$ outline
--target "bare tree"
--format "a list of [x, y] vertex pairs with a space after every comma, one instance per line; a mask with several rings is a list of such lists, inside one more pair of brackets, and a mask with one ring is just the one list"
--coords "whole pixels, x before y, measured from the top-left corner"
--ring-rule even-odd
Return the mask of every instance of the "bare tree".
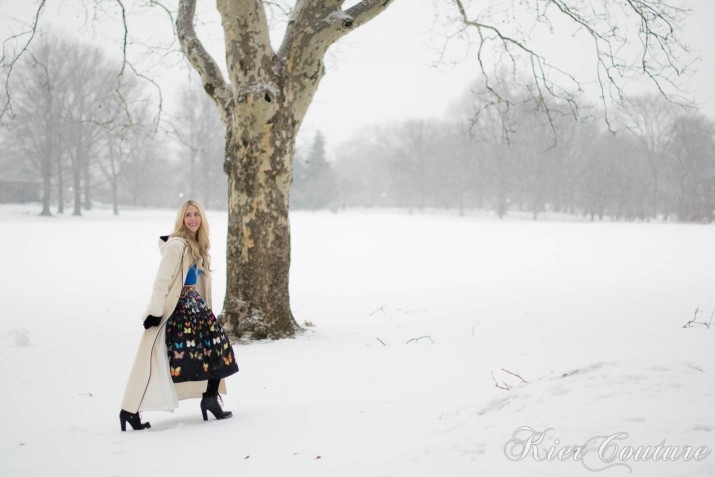
[[[216, 8], [222, 20], [227, 77], [197, 35], [194, 27], [196, 20], [196, 0], [179, 0], [176, 16], [176, 34], [186, 59], [200, 75], [204, 90], [213, 101], [226, 128], [224, 169], [228, 177], [227, 291], [222, 315], [227, 327], [239, 335], [277, 338], [291, 336], [299, 329], [290, 309], [288, 278], [290, 262], [289, 193], [296, 136], [325, 70], [323, 59], [330, 45], [386, 10], [393, 0], [362, 0], [356, 1], [296, 0], [292, 2], [260, 0], [217, 0]], [[628, 0], [624, 2], [545, 0], [470, 2], [463, 0], [442, 0], [453, 7], [463, 28], [477, 32], [477, 55], [492, 102], [509, 104], [500, 94], [492, 67], [508, 67], [516, 87], [530, 92], [548, 119], [555, 115], [549, 104], [565, 104], [577, 114], [581, 83], [572, 72], [550, 64], [528, 40], [533, 25], [553, 28], [555, 17], [563, 18], [569, 31], [575, 26], [592, 39], [597, 80], [603, 104], [622, 99], [624, 82], [634, 70], [648, 78], [664, 94], [682, 76], [688, 63], [685, 50], [677, 35], [685, 11], [662, 0]], [[267, 12], [275, 7], [287, 13], [286, 29], [276, 50], [272, 47]], [[618, 56], [630, 48], [640, 60], [634, 64]], [[498, 14], [497, 5], [506, 11], [519, 5], [524, 9], [505, 18]], [[155, 0], [139, 2], [160, 7], [171, 15], [172, 11]], [[115, 0], [123, 19], [127, 19], [123, 0]], [[523, 68], [529, 73], [530, 82], [517, 81]], [[547, 97], [556, 97], [560, 102], [548, 103]], [[525, 14], [533, 20], [524, 23]]]
[[62, 180], [63, 155], [61, 145], [63, 141], [61, 126], [64, 120], [63, 102], [65, 97], [63, 85], [67, 70], [66, 65], [52, 54], [52, 42], [46, 40], [37, 42], [35, 55], [28, 54], [26, 62], [18, 68], [11, 80], [17, 84], [13, 118], [6, 120], [2, 131], [7, 139], [6, 147], [15, 157], [17, 162], [26, 162], [42, 179], [42, 208], [40, 215], [51, 216], [51, 207], [53, 178], [57, 173], [58, 195], [58, 213], [63, 213]]
[[174, 132], [180, 144], [180, 155], [184, 164], [188, 166], [189, 173], [186, 177], [187, 196], [200, 199], [206, 207], [219, 208], [226, 208], [226, 184], [222, 166], [224, 160], [223, 127], [212, 102], [200, 89], [193, 87], [181, 91], [181, 111], [175, 121], [176, 127]]
[[[117, 103], [111, 103], [107, 106], [116, 110], [109, 115], [117, 119], [104, 125], [101, 130], [102, 134], [96, 161], [99, 169], [110, 187], [113, 210], [113, 215], [119, 215], [120, 189], [124, 183], [127, 170], [132, 163], [137, 162], [137, 157], [141, 161], [146, 160], [144, 156], [145, 151], [149, 149], [152, 138], [151, 128], [146, 119], [146, 114], [139, 111], [133, 113], [134, 123], [130, 125], [121, 120], [126, 118], [116, 109], [121, 106]], [[134, 82], [127, 88], [125, 83], [124, 97], [130, 99], [133, 95], [132, 89], [136, 88], [138, 83]], [[144, 118], [145, 122], [135, 120]]]
[[670, 142], [665, 152], [668, 163], [667, 169], [672, 172], [676, 189], [674, 203], [676, 213], [679, 221], [702, 222], [711, 222], [713, 218], [713, 206], [715, 202], [715, 124], [701, 115], [680, 115], [673, 123], [673, 129]]
[[64, 105], [66, 117], [65, 123], [67, 140], [64, 144], [70, 159], [72, 176], [74, 207], [73, 215], [81, 215], [83, 206], [90, 209], [91, 197], [90, 161], [100, 156], [98, 148], [102, 143], [106, 127], [118, 120], [122, 112], [113, 106], [116, 102], [114, 82], [116, 75], [101, 50], [95, 47], [77, 44], [67, 44], [55, 52], [64, 56], [66, 62], [72, 65], [64, 81], [67, 92], [67, 101]]

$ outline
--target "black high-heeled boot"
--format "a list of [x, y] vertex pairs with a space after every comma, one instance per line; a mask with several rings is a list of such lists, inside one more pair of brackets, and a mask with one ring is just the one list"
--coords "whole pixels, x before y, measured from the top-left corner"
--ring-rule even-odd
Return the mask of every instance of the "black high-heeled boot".
[[200, 405], [204, 422], [208, 420], [207, 411], [211, 412], [217, 420], [226, 419], [232, 417], [232, 412], [223, 410], [219, 401], [219, 395], [217, 394], [203, 393]]
[[126, 423], [128, 422], [131, 426], [133, 430], [138, 430], [147, 429], [151, 427], [149, 422], [142, 423], [140, 417], [138, 413], [131, 413], [122, 409], [119, 416], [120, 420], [121, 431], [126, 431]]

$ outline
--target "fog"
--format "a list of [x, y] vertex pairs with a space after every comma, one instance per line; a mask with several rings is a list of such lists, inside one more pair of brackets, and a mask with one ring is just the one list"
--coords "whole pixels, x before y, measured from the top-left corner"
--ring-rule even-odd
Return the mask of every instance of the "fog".
[[[625, 110], [604, 111], [597, 101], [583, 100], [584, 112], [576, 117], [561, 114], [555, 119], [532, 114], [540, 105], [526, 103], [505, 115], [498, 109], [474, 122], [483, 104], [484, 87], [471, 51], [460, 37], [447, 39], [440, 33], [445, 21], [437, 4], [398, 2], [375, 21], [355, 31], [329, 51], [326, 61], [327, 72], [298, 137], [291, 204], [296, 209], [341, 209], [353, 207], [397, 207], [412, 210], [445, 209], [464, 214], [471, 210], [490, 210], [500, 217], [510, 213], [526, 213], [537, 219], [551, 212], [596, 220], [666, 220], [710, 222], [715, 204], [712, 181], [713, 57], [704, 40], [708, 2], [697, 2], [682, 34], [701, 55], [696, 74], [687, 83], [689, 98], [700, 104], [696, 110], [671, 107], [651, 89], [632, 95], [633, 103]], [[148, 70], [157, 78], [157, 85], [127, 74], [126, 88], [135, 112], [132, 124], [106, 119], [118, 115], [109, 111], [117, 55], [116, 20], [105, 31], [79, 7], [53, 5], [45, 10], [46, 22], [30, 50], [35, 56], [61, 59], [43, 70], [27, 56], [17, 66], [8, 86], [14, 88], [12, 121], [5, 118], [0, 133], [5, 147], [0, 162], [3, 171], [1, 201], [44, 201], [41, 213], [81, 213], [96, 204], [112, 205], [117, 212], [126, 206], [174, 206], [182, 197], [197, 197], [211, 208], [225, 208], [226, 187], [223, 171], [222, 126], [197, 82], [174, 51]], [[12, 31], [31, 11], [32, 4], [8, 2], [3, 8], [2, 31]], [[210, 48], [221, 54], [216, 18], [210, 16], [199, 26]], [[575, 64], [582, 44], [552, 49], [553, 60]], [[149, 33], [148, 25], [159, 17], [136, 23], [139, 35], [156, 38], [165, 26]], [[83, 113], [70, 102], [83, 92], [88, 95]], [[74, 92], [69, 76], [90, 74], [91, 78], [75, 80]], [[522, 101], [519, 91], [510, 93], [515, 101]], [[94, 68], [83, 72], [89, 57]], [[605, 112], [611, 115], [609, 124], [602, 119]], [[566, 106], [553, 101], [555, 110]]]

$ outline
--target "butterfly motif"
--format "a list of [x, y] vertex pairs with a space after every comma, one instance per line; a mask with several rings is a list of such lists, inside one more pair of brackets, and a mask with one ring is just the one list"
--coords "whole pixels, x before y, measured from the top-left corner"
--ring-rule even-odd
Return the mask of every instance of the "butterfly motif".
[[187, 340], [186, 343], [187, 348], [195, 347], [196, 345], [194, 340]]
[[231, 364], [232, 360], [232, 356], [230, 353], [228, 356], [224, 357], [223, 358], [225, 364], [227, 365]]
[[229, 344], [227, 341], [224, 345], [223, 349], [228, 349]]
[[189, 355], [191, 359], [200, 359], [201, 357], [201, 352], [199, 351], [195, 352], [190, 352]]
[[174, 343], [176, 344], [174, 345], [176, 349], [183, 349], [184, 347], [184, 343], [182, 342], [178, 343]]
[[174, 358], [177, 359], [183, 359], [184, 357], [185, 352], [180, 352], [174, 351]]
[[212, 354], [213, 350], [211, 349], [204, 349], [204, 354], [205, 356], [210, 357]]
[[221, 337], [217, 337], [213, 339], [213, 343], [215, 344], [219, 344], [221, 341]]
[[211, 345], [211, 340], [205, 340], [203, 341], [206, 347], [212, 346]]
[[216, 330], [215, 326], [213, 325], [211, 325], [210, 330], [210, 331], [215, 332]]
[[189, 334], [193, 333], [192, 332], [191, 328], [184, 328], [184, 333]]
[[208, 372], [209, 366], [209, 364], [204, 362], [203, 367], [204, 372]]
[[177, 377], [179, 376], [181, 371], [181, 367], [170, 367], [170, 372], [172, 377]]

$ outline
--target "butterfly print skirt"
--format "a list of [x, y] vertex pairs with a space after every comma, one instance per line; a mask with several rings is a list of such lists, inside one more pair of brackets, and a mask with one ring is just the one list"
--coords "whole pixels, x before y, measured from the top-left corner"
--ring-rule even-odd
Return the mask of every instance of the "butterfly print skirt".
[[193, 287], [183, 287], [176, 309], [166, 322], [166, 342], [172, 379], [176, 383], [188, 381], [198, 381], [224, 378], [239, 371], [234, 355], [232, 347], [222, 327], [203, 299]]

